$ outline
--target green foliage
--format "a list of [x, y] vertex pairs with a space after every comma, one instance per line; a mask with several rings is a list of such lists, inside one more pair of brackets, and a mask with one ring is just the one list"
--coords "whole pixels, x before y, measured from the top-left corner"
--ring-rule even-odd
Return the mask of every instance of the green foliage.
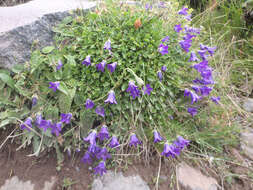
[[[41, 51], [37, 50], [32, 53], [31, 60], [22, 73], [23, 68], [15, 68], [15, 74], [12, 78], [10, 73], [0, 72], [1, 86], [4, 100], [0, 104], [2, 122], [0, 126], [5, 126], [12, 122], [14, 117], [16, 125], [30, 115], [35, 121], [36, 114], [41, 113], [45, 119], [51, 119], [54, 123], [60, 120], [60, 113], [73, 113], [73, 118], [71, 123], [63, 127], [62, 133], [58, 138], [51, 134], [51, 129], [44, 131], [34, 125], [31, 132], [26, 131], [22, 138], [22, 147], [33, 144], [35, 155], [47, 148], [55, 147], [57, 153], [59, 168], [63, 158], [60, 149], [70, 149], [74, 150], [83, 146], [82, 138], [86, 136], [92, 128], [98, 129], [100, 125], [105, 123], [112, 134], [116, 134], [121, 141], [126, 140], [131, 132], [135, 132], [145, 143], [152, 140], [152, 130], [157, 128], [168, 141], [174, 141], [177, 135], [181, 135], [200, 144], [202, 148], [206, 148], [213, 151], [222, 151], [222, 146], [234, 142], [233, 134], [229, 134], [229, 129], [217, 123], [213, 125], [209, 123], [216, 114], [212, 111], [204, 108], [200, 115], [194, 119], [189, 118], [185, 110], [187, 103], [183, 98], [183, 91], [185, 87], [189, 86], [196, 73], [193, 72], [188, 61], [189, 55], [182, 51], [178, 43], [181, 38], [174, 30], [174, 23], [191, 24], [177, 15], [177, 3], [173, 3], [169, 9], [161, 9], [150, 12], [141, 7], [116, 6], [115, 4], [102, 6], [97, 12], [91, 12], [84, 16], [79, 16], [74, 19], [68, 17], [55, 29], [57, 47], [45, 47]], [[153, 90], [150, 96], [142, 94], [139, 98], [133, 100], [126, 91], [130, 80], [135, 81], [141, 91], [143, 84], [150, 84]], [[87, 98], [93, 100], [96, 105], [104, 106], [106, 117], [102, 118], [95, 113], [95, 109], [86, 110], [84, 105]], [[118, 62], [115, 72], [111, 73], [106, 69], [104, 73], [97, 71], [95, 65], [105, 60], [109, 63]], [[169, 49], [169, 54], [162, 56], [157, 50], [161, 40], [164, 36], [170, 36]], [[104, 103], [108, 93], [113, 88], [118, 104], [109, 105]], [[163, 75], [163, 81], [158, 80], [157, 73], [163, 65], [167, 65], [167, 71]], [[48, 88], [50, 82], [60, 81], [60, 88], [55, 92]], [[103, 49], [104, 43], [110, 38], [112, 45], [112, 54]], [[92, 65], [87, 67], [81, 63], [87, 55], [91, 56]], [[32, 95], [38, 96], [38, 102], [36, 106], [31, 106]], [[59, 59], [64, 65], [60, 70], [55, 70]], [[142, 25], [138, 28], [133, 25], [139, 19]], [[206, 98], [205, 103], [210, 104]], [[200, 36], [197, 41], [202, 41]], [[174, 120], [169, 119], [172, 115]], [[158, 149], [162, 148], [158, 144]]]

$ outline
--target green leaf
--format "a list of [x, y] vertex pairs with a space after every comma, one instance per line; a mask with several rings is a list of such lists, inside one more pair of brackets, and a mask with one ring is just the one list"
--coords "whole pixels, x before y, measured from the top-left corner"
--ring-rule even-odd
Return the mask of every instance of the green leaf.
[[46, 46], [48, 47], [44, 47], [42, 50], [42, 53], [47, 54], [51, 53], [55, 48], [54, 46]]
[[67, 59], [67, 64], [69, 64], [75, 66], [76, 64], [76, 62], [74, 56], [68, 55], [63, 56]]
[[4, 73], [0, 73], [0, 79], [9, 86], [13, 89], [16, 87], [14, 86], [15, 84], [14, 80], [8, 75]]
[[0, 122], [0, 128], [1, 128], [7, 125], [16, 123], [16, 119], [14, 118], [9, 118], [7, 119], [6, 119]]
[[11, 69], [11, 71], [17, 74], [23, 71], [24, 69], [24, 65], [22, 64], [18, 64], [14, 65]]
[[68, 93], [68, 89], [65, 83], [64, 82], [60, 82], [59, 90], [64, 93], [64, 94], [68, 96], [69, 94]]

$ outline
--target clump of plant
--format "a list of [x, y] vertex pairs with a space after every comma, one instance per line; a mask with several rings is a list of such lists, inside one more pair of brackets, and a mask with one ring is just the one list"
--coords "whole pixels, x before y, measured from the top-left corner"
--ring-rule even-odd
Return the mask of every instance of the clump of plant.
[[32, 143], [36, 155], [48, 148], [55, 147], [60, 165], [62, 158], [61, 150], [70, 152], [82, 150], [86, 151], [82, 159], [84, 163], [91, 164], [95, 162], [94, 173], [102, 175], [106, 170], [106, 163], [115, 153], [125, 151], [133, 147], [140, 150], [151, 144], [161, 156], [176, 158], [191, 141], [204, 142], [210, 147], [210, 143], [222, 148], [225, 138], [219, 138], [225, 134], [220, 132], [214, 138], [215, 128], [208, 128], [207, 120], [203, 123], [199, 122], [198, 115], [203, 116], [207, 104], [219, 104], [220, 97], [210, 96], [215, 84], [209, 62], [216, 48], [201, 44], [201, 30], [190, 26], [191, 22], [190, 10], [186, 7], [178, 10], [176, 2], [152, 4], [148, 3], [140, 6], [130, 6], [126, 4], [115, 4], [111, 2], [111, 4], [101, 4], [97, 10], [76, 18], [67, 17], [56, 30], [56, 46], [45, 47], [42, 51], [37, 50], [33, 52], [31, 59], [24, 71], [17, 71], [12, 80], [6, 72], [0, 76], [3, 81], [14, 89], [15, 93], [13, 102], [20, 102], [15, 99], [22, 100], [21, 106], [26, 105], [27, 111], [21, 117], [10, 115], [10, 110], [18, 110], [15, 104], [11, 104], [7, 107], [1, 107], [1, 114], [5, 119], [4, 126], [12, 122], [20, 124], [20, 130], [23, 131], [21, 141], [21, 148]]

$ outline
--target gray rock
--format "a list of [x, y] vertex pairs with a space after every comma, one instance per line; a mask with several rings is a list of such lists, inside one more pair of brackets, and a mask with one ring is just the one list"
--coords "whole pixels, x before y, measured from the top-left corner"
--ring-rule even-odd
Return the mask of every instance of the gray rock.
[[253, 160], [253, 129], [251, 128], [245, 128], [245, 129], [241, 134], [241, 148], [246, 155], [251, 159]]
[[218, 188], [218, 184], [216, 180], [214, 178], [203, 175], [200, 171], [195, 169], [191, 167], [185, 163], [180, 163], [177, 168], [177, 178], [181, 185], [191, 190], [217, 190]]
[[243, 106], [244, 110], [248, 111], [249, 112], [253, 112], [253, 99], [252, 98], [248, 98], [244, 101]]
[[17, 176], [13, 176], [15, 177], [10, 178], [12, 179], [6, 180], [5, 184], [1, 187], [0, 186], [0, 190], [9, 190], [13, 189], [14, 190], [14, 189], [19, 190], [34, 190], [34, 186], [36, 186], [29, 181], [25, 182], [24, 182], [20, 180], [19, 179]]
[[[24, 182], [20, 180], [19, 179], [17, 176], [15, 176], [11, 178], [7, 180], [6, 180], [5, 184], [1, 187], [0, 186], [0, 190], [35, 190], [35, 185], [30, 182], [32, 181], [28, 181]], [[56, 177], [52, 177], [51, 180], [52, 181], [46, 181], [42, 190], [53, 190], [53, 188], [56, 182]]]
[[83, 0], [34, 0], [27, 3], [20, 5], [12, 7], [0, 7], [0, 68], [10, 68], [16, 64], [23, 64], [30, 59], [31, 49], [32, 45], [36, 42], [36, 47], [41, 48], [53, 44], [53, 39], [54, 33], [51, 28], [55, 26], [64, 18], [69, 15], [71, 10], [82, 9], [84, 12], [95, 8], [96, 4], [95, 2], [90, 2]]
[[92, 190], [150, 190], [147, 184], [142, 179], [139, 175], [134, 176], [124, 177], [122, 173], [116, 173], [116, 174], [111, 171], [108, 171], [106, 174], [101, 177], [96, 178], [93, 182], [92, 185]]

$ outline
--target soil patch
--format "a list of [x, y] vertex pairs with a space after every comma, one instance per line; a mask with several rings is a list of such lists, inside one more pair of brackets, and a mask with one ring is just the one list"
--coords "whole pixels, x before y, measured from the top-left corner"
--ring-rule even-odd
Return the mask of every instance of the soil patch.
[[27, 2], [32, 0], [0, 0], [0, 6], [14, 6], [20, 4], [26, 3]]

